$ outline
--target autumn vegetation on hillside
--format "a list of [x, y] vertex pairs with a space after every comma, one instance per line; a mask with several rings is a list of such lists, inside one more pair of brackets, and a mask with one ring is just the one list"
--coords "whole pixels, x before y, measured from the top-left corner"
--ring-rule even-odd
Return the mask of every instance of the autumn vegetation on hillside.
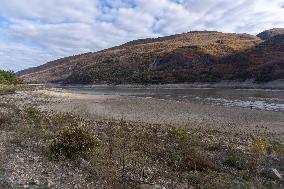
[[80, 84], [103, 83], [110, 83], [114, 84], [125, 83], [174, 83], [199, 82], [217, 82], [223, 80], [236, 80], [240, 81], [249, 80], [253, 80], [257, 82], [266, 82], [280, 79], [284, 79], [283, 68], [284, 43], [283, 35], [274, 35], [265, 40], [255, 36], [246, 34], [241, 34], [225, 33], [210, 31], [192, 32], [153, 39], [142, 39], [129, 42], [120, 46], [93, 53], [89, 53], [68, 57], [53, 61], [38, 67], [25, 70], [18, 73], [25, 81], [33, 83], [56, 82], [68, 84], [76, 83]]

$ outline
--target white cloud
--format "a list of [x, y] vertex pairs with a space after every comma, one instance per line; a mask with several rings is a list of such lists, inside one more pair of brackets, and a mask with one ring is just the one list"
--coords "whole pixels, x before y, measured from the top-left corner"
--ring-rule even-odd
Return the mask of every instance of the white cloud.
[[197, 30], [215, 30], [227, 32], [238, 32], [255, 34], [265, 29], [277, 27], [284, 27], [284, 0], [181, 0], [68, 0], [50, 0], [46, 1], [38, 0], [0, 0], [0, 24], [1, 18], [5, 18], [5, 27], [0, 25], [0, 67], [2, 68], [18, 70], [32, 66], [38, 65], [50, 60], [60, 57], [91, 51], [96, 51], [126, 42], [138, 38], [153, 37]]
[[53, 23], [65, 21], [75, 21], [86, 22], [91, 21], [92, 23], [94, 17], [99, 14], [100, 10], [98, 9], [98, 5], [97, 0], [50, 0], [46, 1], [38, 0], [27, 0], [29, 1], [21, 0], [0, 0], [0, 13], [4, 16], [22, 19], [22, 18], [37, 19], [46, 22], [51, 22]]
[[47, 53], [43, 50], [38, 48], [30, 48], [26, 46], [17, 44], [4, 44], [0, 43], [0, 69], [19, 71], [28, 67], [33, 67], [33, 66], [42, 64], [48, 61], [50, 61], [54, 59], [54, 57], [59, 58], [59, 56], [54, 54], [52, 55]]

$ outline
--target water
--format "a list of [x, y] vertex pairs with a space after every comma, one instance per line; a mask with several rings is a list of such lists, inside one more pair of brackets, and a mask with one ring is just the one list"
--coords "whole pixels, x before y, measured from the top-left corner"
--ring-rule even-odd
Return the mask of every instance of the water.
[[97, 95], [110, 95], [127, 96], [131, 96], [162, 99], [165, 100], [186, 101], [198, 103], [207, 104], [230, 106], [234, 106], [248, 108], [259, 109], [271, 111], [284, 111], [284, 90], [270, 90], [238, 89], [213, 89], [205, 88], [207, 89], [184, 88], [180, 89], [172, 88], [138, 88], [116, 87], [90, 87], [71, 86], [63, 88], [69, 90], [72, 92]]

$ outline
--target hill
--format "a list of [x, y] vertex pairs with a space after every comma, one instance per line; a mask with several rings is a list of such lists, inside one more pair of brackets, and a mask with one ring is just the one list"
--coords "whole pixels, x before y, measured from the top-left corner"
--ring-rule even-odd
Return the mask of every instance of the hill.
[[[89, 53], [65, 58], [53, 61], [38, 67], [25, 70], [18, 73], [25, 80], [33, 83], [58, 82], [72, 84], [109, 83], [171, 83], [201, 81], [218, 81], [224, 79], [255, 79], [259, 81], [265, 81], [283, 78], [283, 62], [284, 48], [283, 39], [280, 37], [264, 41], [255, 36], [244, 34], [223, 33], [212, 31], [204, 31], [202, 32], [192, 32], [153, 39], [142, 39], [129, 42], [120, 46], [93, 53]], [[264, 75], [270, 71], [272, 71], [272, 74]]]
[[[155, 75], [159, 75], [162, 79], [165, 75], [170, 75], [174, 77], [175, 81], [179, 82], [192, 81], [206, 81], [233, 80], [240, 80], [253, 79], [260, 82], [270, 81], [284, 78], [284, 35], [279, 35], [260, 43], [252, 47], [233, 53], [233, 52], [223, 55], [214, 54], [206, 52], [200, 47], [195, 47], [195, 51], [182, 48], [178, 49], [159, 59], [157, 66]], [[216, 51], [220, 46], [216, 45], [211, 48]]]
[[257, 37], [261, 38], [263, 40], [267, 40], [275, 36], [279, 35], [284, 34], [284, 28], [276, 28], [272, 29], [264, 31], [257, 35]]
[[[223, 70], [220, 74], [224, 74], [224, 79], [246, 79], [253, 78], [257, 81], [264, 82], [279, 79], [284, 79], [284, 35], [278, 35], [273, 37], [268, 40], [242, 52], [235, 54], [226, 57], [220, 61], [219, 65], [214, 66], [216, 71]], [[226, 66], [227, 70], [224, 69]]]

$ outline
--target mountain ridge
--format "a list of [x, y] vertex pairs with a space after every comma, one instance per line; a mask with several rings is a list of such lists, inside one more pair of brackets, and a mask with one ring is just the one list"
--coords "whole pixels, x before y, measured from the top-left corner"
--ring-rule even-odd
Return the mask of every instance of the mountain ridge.
[[[236, 80], [254, 79], [258, 81], [262, 81], [256, 73], [261, 73], [260, 69], [262, 70], [271, 67], [270, 62], [275, 60], [282, 70], [282, 61], [284, 53], [284, 46], [282, 38], [278, 39], [271, 38], [265, 41], [256, 36], [246, 34], [224, 33], [213, 31], [196, 31], [186, 33], [157, 38], [139, 39], [114, 47], [93, 53], [88, 53], [64, 58], [49, 62], [36, 68], [32, 68], [18, 72], [18, 75], [28, 82], [34, 83], [57, 82], [69, 84], [114, 83], [177, 83], [184, 82], [203, 81]], [[283, 76], [277, 72], [277, 74], [270, 77], [264, 77], [264, 81], [279, 79], [283, 79]], [[253, 60], [267, 68], [258, 68], [262, 66], [253, 63]], [[254, 56], [260, 56], [264, 61], [259, 60]], [[257, 53], [268, 54], [267, 57]], [[240, 63], [243, 59], [247, 62]], [[237, 71], [243, 74], [233, 73]], [[226, 61], [231, 63], [226, 65]], [[253, 54], [254, 58], [249, 54]], [[276, 57], [269, 56], [271, 54]]]

